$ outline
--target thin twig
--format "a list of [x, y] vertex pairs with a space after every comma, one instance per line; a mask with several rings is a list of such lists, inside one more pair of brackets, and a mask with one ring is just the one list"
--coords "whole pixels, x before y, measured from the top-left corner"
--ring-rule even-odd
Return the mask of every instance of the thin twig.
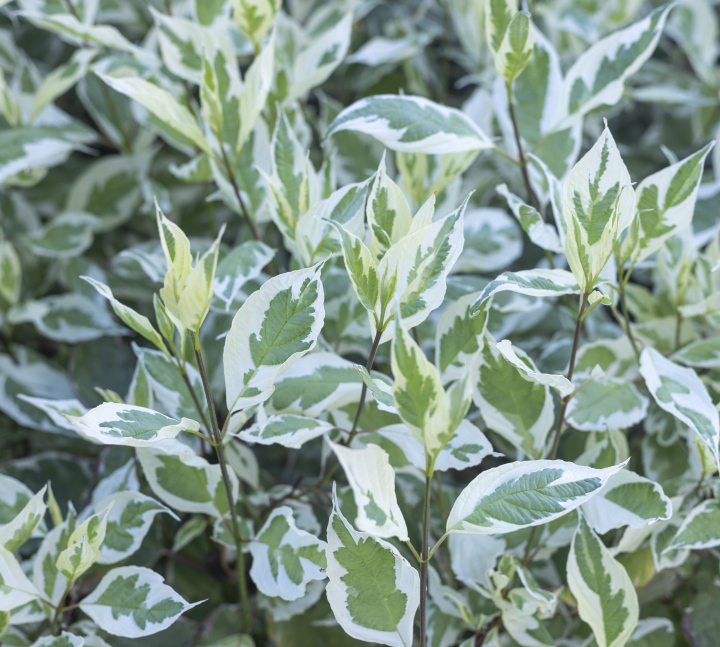
[[234, 192], [244, 216], [246, 223], [250, 229], [253, 236], [257, 241], [262, 241], [261, 235], [256, 225], [251, 218], [243, 200], [236, 180], [234, 172], [226, 153], [224, 146], [220, 145], [223, 159], [227, 174], [227, 178], [230, 182], [233, 188]]
[[524, 154], [514, 108], [512, 92], [512, 85], [508, 82], [506, 85], [509, 111], [514, 132], [515, 139], [518, 151], [518, 158], [524, 183], [526, 188], [529, 204], [534, 208], [539, 211], [539, 204], [531, 185], [527, 169], [527, 161]]
[[216, 451], [230, 511], [231, 519], [237, 554], [237, 576], [242, 610], [244, 631], [248, 631], [250, 626], [250, 618], [247, 586], [245, 576], [245, 562], [235, 501], [232, 492], [228, 468], [221, 436], [208, 379], [199, 345], [199, 337], [193, 333], [192, 341], [209, 411], [214, 439], [217, 444]]

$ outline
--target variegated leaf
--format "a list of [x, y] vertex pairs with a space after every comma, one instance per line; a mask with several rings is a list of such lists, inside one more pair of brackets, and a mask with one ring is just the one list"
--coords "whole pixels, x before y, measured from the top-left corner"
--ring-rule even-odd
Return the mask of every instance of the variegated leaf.
[[240, 31], [255, 44], [256, 49], [264, 36], [270, 29], [281, 4], [280, 0], [232, 0], [233, 16], [235, 23]]
[[505, 198], [513, 214], [532, 242], [541, 248], [556, 254], [562, 253], [563, 249], [558, 232], [555, 226], [544, 221], [536, 209], [528, 205], [516, 195], [510, 192], [506, 184], [502, 184], [495, 188], [497, 192]]
[[541, 460], [525, 462], [513, 462], [485, 471], [473, 480], [462, 492], [454, 504], [447, 521], [447, 532], [458, 532], [474, 534], [492, 534], [508, 532], [549, 522], [570, 512], [599, 492], [611, 475], [623, 468], [623, 464], [599, 470], [557, 460]]
[[269, 445], [278, 444], [289, 448], [298, 449], [311, 440], [325, 434], [335, 428], [332, 424], [318, 419], [292, 414], [282, 414], [269, 417], [239, 434], [239, 438], [248, 443], [255, 444]]
[[695, 431], [703, 442], [709, 447], [715, 459], [716, 463], [720, 468], [720, 419], [705, 386], [693, 369], [681, 367], [664, 357], [654, 349], [647, 347], [641, 353], [640, 371], [654, 399], [659, 406]]
[[79, 607], [85, 613], [103, 630], [112, 635], [128, 638], [136, 638], [151, 635], [169, 627], [182, 614], [199, 603], [189, 604], [171, 588], [165, 584], [162, 576], [147, 568], [132, 566], [127, 566], [113, 569], [104, 576], [92, 593], [80, 601]]
[[362, 381], [353, 363], [333, 353], [322, 351], [307, 354], [278, 376], [275, 382], [275, 389], [266, 404], [268, 411], [275, 413], [291, 413], [315, 418], [324, 412], [339, 408], [359, 400], [362, 385]]
[[611, 34], [598, 41], [578, 58], [568, 71], [563, 82], [560, 105], [556, 121], [556, 127], [561, 127], [602, 105], [615, 105], [622, 96], [625, 80], [637, 71], [652, 54], [663, 30], [668, 13], [673, 4], [669, 3], [656, 9], [644, 19], [626, 28]]
[[227, 405], [231, 412], [265, 401], [273, 392], [275, 378], [306, 353], [313, 348], [324, 322], [323, 289], [320, 279], [320, 268], [314, 267], [308, 269], [293, 271], [272, 278], [248, 298], [234, 318], [224, 346], [224, 364]]
[[327, 566], [326, 548], [327, 544], [311, 534], [297, 527], [290, 507], [282, 506], [274, 509], [249, 546], [253, 560], [250, 575], [260, 591], [270, 597], [278, 597], [290, 601], [298, 599], [305, 595], [308, 582], [325, 579], [325, 570]]
[[387, 148], [397, 151], [430, 154], [442, 154], [485, 149], [491, 147], [491, 142], [478, 126], [463, 113], [455, 109], [443, 106], [421, 97], [402, 95], [376, 95], [358, 101], [341, 112], [330, 125], [325, 136], [329, 136], [337, 132], [347, 130], [369, 134], [376, 138]]
[[698, 550], [718, 547], [720, 543], [720, 501], [716, 499], [708, 499], [693, 508], [677, 530], [669, 546], [671, 550], [684, 549]]
[[104, 297], [109, 301], [115, 313], [126, 325], [152, 343], [164, 353], [167, 355], [168, 351], [161, 336], [152, 324], [147, 317], [138, 313], [131, 308], [121, 303], [114, 297], [112, 292], [108, 286], [88, 276], [83, 276], [82, 279], [86, 281], [91, 285]]
[[144, 447], [169, 438], [174, 438], [182, 431], [199, 431], [199, 423], [184, 417], [179, 421], [153, 410], [138, 406], [105, 402], [82, 416], [65, 416], [81, 436], [99, 444]]
[[370, 250], [376, 258], [381, 257], [392, 245], [396, 243], [409, 232], [412, 224], [412, 217], [408, 203], [400, 187], [391, 179], [387, 173], [384, 154], [372, 184], [367, 204], [367, 221], [372, 234]]
[[[474, 367], [473, 388], [473, 400], [480, 410], [485, 424], [516, 447], [532, 457], [540, 458], [544, 450], [547, 437], [554, 424], [554, 408], [553, 399], [548, 386], [527, 378], [524, 372], [519, 371], [517, 366], [507, 360], [494, 345], [485, 344], [479, 354], [477, 363]], [[519, 349], [514, 350], [515, 355], [529, 370], [536, 371], [534, 364], [528, 355]]]
[[309, 39], [307, 45], [297, 53], [292, 62], [290, 83], [285, 101], [287, 103], [302, 97], [308, 92], [325, 81], [340, 64], [345, 56], [349, 48], [353, 18], [352, 12], [348, 12], [330, 27]]
[[0, 611], [9, 611], [15, 608], [33, 601], [41, 596], [33, 584], [26, 576], [17, 560], [11, 552], [0, 546]]
[[534, 45], [534, 35], [530, 16], [525, 10], [515, 14], [508, 24], [498, 48], [494, 53], [495, 68], [498, 74], [507, 84], [511, 84], [523, 71], [527, 65], [532, 54]]
[[15, 517], [0, 527], [0, 545], [10, 552], [14, 552], [30, 538], [43, 521], [47, 507], [44, 500], [47, 489], [47, 484], [32, 497], [22, 509], [17, 513]]
[[606, 126], [600, 137], [590, 150], [573, 168], [563, 186], [563, 215], [567, 232], [565, 243], [565, 250], [569, 265], [583, 292], [589, 293], [610, 257], [618, 234], [629, 225], [635, 214], [634, 207], [635, 199], [630, 176], [609, 130]]
[[201, 130], [195, 118], [188, 108], [178, 102], [169, 91], [140, 78], [126, 77], [121, 78], [98, 74], [102, 81], [118, 92], [127, 96], [147, 109], [181, 140], [191, 142], [208, 155], [212, 154], [210, 147]]
[[233, 306], [241, 295], [243, 286], [249, 281], [258, 277], [264, 268], [275, 256], [275, 250], [261, 242], [253, 241], [247, 241], [235, 248], [221, 259], [218, 263], [213, 281], [213, 291], [218, 300], [222, 302], [225, 313], [230, 311]]
[[327, 588], [327, 597], [336, 619], [345, 632], [354, 638], [392, 647], [407, 647], [412, 644], [413, 624], [420, 597], [420, 585], [418, 573], [391, 545], [366, 533], [355, 531], [340, 512], [334, 487], [333, 489], [333, 508], [328, 527], [327, 570], [329, 581]]
[[74, 344], [95, 339], [109, 335], [121, 335], [128, 332], [125, 328], [117, 325], [108, 311], [94, 300], [80, 293], [66, 293], [44, 297], [33, 301], [26, 301], [13, 308], [8, 314], [8, 319], [11, 323], [18, 324], [27, 322], [32, 323], [43, 336], [56, 341]]
[[95, 509], [102, 510], [106, 508], [110, 508], [107, 520], [107, 528], [104, 540], [100, 548], [100, 556], [97, 561], [101, 564], [112, 564], [123, 560], [135, 553], [140, 547], [156, 515], [160, 513], [167, 513], [177, 519], [176, 515], [165, 506], [153, 499], [139, 492], [125, 490], [114, 494], [102, 500], [95, 505]]
[[395, 487], [395, 474], [390, 464], [388, 455], [379, 445], [368, 445], [362, 449], [353, 449], [328, 441], [330, 446], [341, 464], [353, 492], [358, 513], [354, 523], [361, 532], [366, 532], [373, 536], [384, 538], [396, 537], [401, 541], [409, 541], [406, 523], [397, 502]]
[[168, 315], [179, 329], [186, 328], [197, 334], [208, 313], [213, 292], [212, 286], [216, 268], [220, 241], [224, 232], [224, 226], [220, 228], [218, 235], [209, 249], [193, 265], [189, 242], [183, 231], [175, 224], [166, 218], [156, 202], [156, 218], [167, 267], [163, 285], [159, 293]]
[[583, 507], [583, 511], [590, 525], [600, 534], [604, 534], [612, 529], [627, 526], [634, 528], [642, 528], [657, 521], [669, 519], [672, 514], [673, 508], [670, 500], [665, 494], [661, 485], [628, 470], [623, 470], [611, 476], [599, 494], [588, 501]]
[[624, 567], [616, 560], [581, 515], [578, 527], [572, 541], [567, 567], [569, 587], [576, 599], [580, 616], [592, 629], [599, 647], [623, 647], [635, 629], [638, 619], [638, 601], [634, 586]]
[[647, 258], [662, 247], [666, 240], [689, 225], [692, 219], [698, 192], [702, 177], [705, 159], [715, 143], [711, 142], [696, 153], [644, 179], [636, 189], [637, 206], [639, 225], [638, 239], [634, 257], [635, 262], [639, 262]]
[[547, 374], [537, 371], [529, 362], [526, 357], [524, 358], [519, 357], [517, 353], [518, 348], [513, 346], [509, 340], [502, 340], [496, 344], [491, 338], [487, 340], [502, 357], [516, 368], [527, 379], [552, 388], [558, 393], [560, 397], [566, 397], [575, 390], [575, 386], [565, 377], [561, 375]]
[[[148, 449], [138, 449], [137, 455], [151, 489], [163, 502], [173, 509], [182, 512], [207, 514], [219, 518], [230, 511], [219, 465], [210, 463], [202, 457], [198, 456], [187, 446], [175, 440], [166, 440]], [[231, 490], [237, 497], [238, 481], [232, 470], [229, 474]]]
[[604, 377], [599, 377], [586, 384], [570, 401], [567, 408], [567, 421], [571, 426], [584, 431], [606, 431], [610, 429], [628, 429], [645, 419], [649, 402], [647, 398], [641, 394], [632, 383], [626, 383], [620, 380]]
[[505, 272], [489, 283], [485, 287], [474, 303], [472, 309], [472, 313], [476, 314], [487, 300], [499, 292], [510, 291], [537, 297], [554, 297], [569, 294], [577, 294], [581, 292], [578, 282], [571, 272], [559, 269], [534, 269], [515, 272]]
[[[459, 471], [479, 465], [486, 456], [494, 454], [491, 443], [477, 427], [465, 418], [460, 424], [448, 442], [439, 453], [435, 461], [434, 470], [440, 472], [452, 469]], [[397, 424], [381, 428], [374, 432], [366, 432], [358, 435], [353, 441], [352, 447], [370, 444], [376, 444], [388, 454], [392, 468], [400, 468], [411, 465], [422, 471], [426, 468], [425, 449], [405, 424]]]

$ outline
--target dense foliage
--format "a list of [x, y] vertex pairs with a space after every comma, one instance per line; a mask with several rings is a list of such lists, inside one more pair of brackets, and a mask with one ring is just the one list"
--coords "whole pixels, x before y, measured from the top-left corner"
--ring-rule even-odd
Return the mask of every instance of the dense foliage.
[[347, 646], [368, 643], [395, 646], [712, 647], [720, 634], [720, 229], [720, 155], [711, 142], [720, 122], [718, 8], [713, 0], [652, 1], [498, 0], [152, 0], [1, 0], [0, 34], [0, 643], [15, 646]]

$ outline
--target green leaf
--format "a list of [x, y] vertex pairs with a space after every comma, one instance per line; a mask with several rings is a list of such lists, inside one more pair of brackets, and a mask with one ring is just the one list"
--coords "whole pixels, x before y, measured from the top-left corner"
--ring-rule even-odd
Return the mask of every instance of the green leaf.
[[473, 121], [463, 113], [455, 109], [440, 105], [422, 97], [403, 95], [376, 95], [358, 101], [341, 112], [330, 125], [325, 137], [341, 131], [348, 130], [372, 135], [387, 148], [397, 151], [431, 154], [442, 154], [485, 149], [491, 147], [491, 142]]
[[273, 392], [275, 378], [283, 371], [314, 347], [324, 321], [323, 292], [319, 266], [286, 273], [272, 278], [248, 298], [234, 318], [224, 346], [224, 363], [227, 405], [231, 412], [265, 401]]
[[623, 468], [623, 464], [599, 470], [556, 460], [541, 460], [537, 461], [515, 462], [487, 470], [474, 479], [462, 492], [453, 506], [447, 521], [447, 532], [459, 532], [475, 534], [498, 534], [546, 523], [567, 514], [595, 495], [605, 484], [611, 475]]
[[160, 575], [147, 568], [129, 566], [113, 569], [106, 574], [92, 593], [81, 601], [79, 607], [85, 613], [103, 630], [112, 635], [128, 638], [136, 638], [151, 635], [169, 627], [181, 614], [200, 603], [189, 604], [166, 584]]
[[327, 597], [336, 619], [348, 635], [364, 641], [397, 647], [407, 647], [412, 644], [413, 622], [419, 602], [420, 590], [418, 573], [391, 545], [366, 533], [355, 531], [340, 512], [335, 489], [333, 487], [333, 509], [328, 525], [327, 572], [328, 578]]
[[635, 629], [638, 619], [638, 600], [633, 584], [624, 567], [612, 557], [609, 551], [592, 530], [581, 514], [578, 527], [572, 541], [567, 567], [569, 588], [577, 600], [579, 616], [590, 625], [599, 647], [623, 647]]
[[274, 509], [249, 546], [253, 560], [250, 575], [260, 591], [265, 595], [291, 601], [305, 596], [307, 584], [312, 581], [326, 579], [325, 570], [327, 566], [326, 550], [327, 544], [308, 532], [297, 528], [291, 507], [283, 506]]
[[659, 407], [666, 411], [691, 428], [710, 449], [718, 466], [720, 467], [720, 422], [717, 410], [714, 406], [705, 386], [693, 369], [681, 367], [664, 357], [654, 349], [646, 347], [641, 354], [640, 371], [648, 388]]

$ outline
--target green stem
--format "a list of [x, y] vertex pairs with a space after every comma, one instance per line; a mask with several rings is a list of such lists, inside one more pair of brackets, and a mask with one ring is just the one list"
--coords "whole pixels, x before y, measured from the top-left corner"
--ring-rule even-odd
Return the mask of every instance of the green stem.
[[539, 210], [539, 204], [532, 188], [527, 169], [527, 161], [524, 154], [514, 108], [511, 83], [506, 83], [508, 106], [518, 152], [518, 157], [522, 175], [525, 185], [528, 197], [529, 204], [537, 210]]
[[212, 433], [212, 429], [206, 417], [199, 400], [190, 381], [185, 367], [176, 366], [177, 369], [184, 381], [191, 396], [200, 417], [206, 429]]
[[233, 169], [223, 145], [221, 144], [220, 148], [222, 153], [223, 161], [228, 179], [232, 186], [236, 198], [239, 204], [246, 222], [255, 240], [260, 241], [263, 239], [256, 225], [251, 218], [243, 200], [237, 183]]
[[[583, 320], [585, 307], [587, 303], [588, 293], [583, 293], [580, 298], [573, 342], [570, 359], [567, 377], [568, 381], [572, 381]], [[560, 439], [564, 425], [567, 407], [575, 392], [561, 399], [561, 408], [549, 459], [552, 460], [556, 458]], [[535, 537], [537, 533], [537, 526], [534, 526], [527, 541], [523, 561], [526, 565], [529, 563]]]
[[429, 551], [428, 540], [429, 513], [430, 501], [432, 472], [426, 473], [425, 492], [423, 510], [422, 533], [421, 571], [420, 576], [420, 647], [426, 647], [427, 617], [427, 594], [428, 560]]
[[[348, 438], [346, 444], [349, 445], [356, 434], [360, 418], [363, 410], [367, 392], [367, 385], [363, 382], [360, 399], [352, 427]], [[382, 335], [384, 330], [379, 328], [376, 333], [374, 340], [366, 366], [366, 369], [369, 373], [372, 368]]]
[[[568, 381], [572, 381], [582, 325], [583, 319], [583, 313], [587, 301], [588, 293], [583, 293], [580, 298], [577, 318], [567, 377]], [[563, 398], [557, 426], [553, 443], [550, 455], [550, 460], [555, 459], [559, 445], [559, 441], [564, 425], [566, 410], [569, 403], [572, 398], [572, 394]]]
[[199, 336], [191, 333], [196, 358], [210, 415], [213, 436], [216, 444], [216, 451], [230, 511], [234, 538], [236, 546], [237, 558], [237, 576], [243, 619], [244, 630], [248, 631], [250, 627], [250, 619], [247, 586], [245, 576], [245, 561], [239, 526], [235, 500], [233, 496], [224, 448], [211, 393], [210, 386], [199, 345]]
[[625, 296], [625, 287], [624, 283], [621, 287], [620, 296], [620, 302], [621, 310], [625, 324], [625, 328], [626, 334], [636, 357], [639, 361], [640, 356], [640, 352], [631, 330], [630, 319]]
[[64, 607], [64, 603], [69, 593], [72, 586], [72, 582], [69, 582], [66, 587], [65, 591], [60, 599], [60, 603], [55, 607], [55, 611], [50, 627], [50, 634], [57, 635], [58, 626], [57, 626], [61, 616], [65, 609]]

